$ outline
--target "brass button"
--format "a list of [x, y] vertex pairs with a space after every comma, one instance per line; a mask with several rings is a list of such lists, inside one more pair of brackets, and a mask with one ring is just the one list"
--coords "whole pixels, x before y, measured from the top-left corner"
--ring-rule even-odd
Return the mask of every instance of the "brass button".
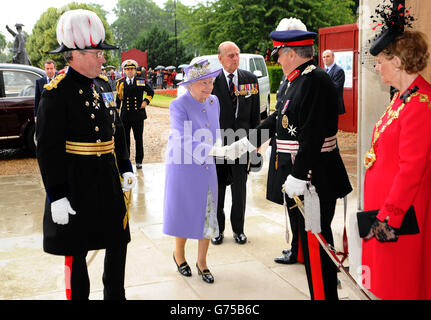
[[79, 94], [83, 95], [81, 94], [83, 94], [83, 90], [81, 89], [79, 89]]
[[101, 143], [101, 140], [99, 139], [98, 138], [96, 142], [98, 143]]
[[95, 119], [95, 115], [93, 114], [91, 114], [91, 118], [94, 119]]
[[113, 111], [111, 109], [110, 111], [110, 115], [113, 115]]
[[97, 156], [100, 157], [101, 155], [101, 153], [99, 152], [97, 152]]
[[207, 166], [204, 168], [207, 170], [210, 168]]
[[97, 125], [95, 128], [96, 133], [97, 132], [99, 132], [99, 127]]
[[202, 112], [205, 113], [206, 113], [206, 109], [203, 109]]
[[85, 101], [85, 106], [89, 107], [90, 105], [91, 104], [87, 101]]
[[206, 127], [210, 127], [210, 124], [208, 123], [207, 122]]

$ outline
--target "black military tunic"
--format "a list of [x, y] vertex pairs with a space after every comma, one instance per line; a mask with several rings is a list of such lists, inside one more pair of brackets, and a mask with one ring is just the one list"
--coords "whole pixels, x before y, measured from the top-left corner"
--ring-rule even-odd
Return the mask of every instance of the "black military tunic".
[[267, 195], [268, 199], [279, 204], [283, 204], [283, 194], [281, 189], [288, 175], [292, 174], [296, 179], [307, 180], [308, 171], [312, 169], [312, 176], [311, 183], [315, 186], [320, 198], [335, 199], [343, 197], [352, 191], [348, 176], [337, 147], [330, 152], [320, 152], [326, 138], [335, 136], [338, 130], [338, 121], [336, 97], [334, 93], [335, 88], [330, 80], [329, 76], [319, 67], [314, 65], [313, 61], [307, 61], [288, 76], [289, 83], [284, 88], [285, 92], [279, 92], [276, 111], [257, 127], [257, 139], [250, 136], [250, 140], [253, 144], [253, 138], [260, 145], [261, 130], [269, 130], [269, 136], [279, 140], [291, 141], [299, 145], [293, 164], [291, 154], [279, 152], [275, 154], [274, 164], [270, 166], [268, 177], [268, 188]]
[[121, 108], [121, 119], [125, 128], [126, 142], [129, 153], [130, 151], [130, 130], [133, 130], [135, 141], [136, 153], [135, 160], [137, 164], [141, 164], [144, 157], [143, 142], [144, 120], [147, 118], [146, 109], [141, 107], [142, 102], [145, 100], [148, 106], [154, 94], [153, 89], [146, 83], [144, 78], [138, 77], [135, 76], [132, 84], [127, 84], [126, 77], [122, 78], [117, 81], [117, 96], [116, 100], [117, 108]]
[[[119, 175], [132, 169], [125, 143], [124, 131], [114, 103], [104, 102], [107, 93], [112, 92], [106, 78], [89, 79], [69, 67], [67, 74], [58, 75], [47, 87], [42, 96], [37, 115], [38, 119], [36, 128], [37, 146], [37, 157], [47, 196], [43, 223], [44, 235], [44, 249], [47, 253], [70, 256], [84, 251], [110, 247], [128, 243], [131, 239], [128, 224], [124, 224], [126, 209]], [[69, 215], [69, 223], [65, 225], [54, 224], [51, 215], [51, 203], [66, 196], [77, 215]], [[113, 139], [115, 144], [115, 152], [85, 155], [78, 144], [109, 144]], [[66, 152], [66, 144], [73, 145], [77, 145], [75, 151], [71, 149]]]
[[143, 120], [147, 119], [147, 116], [145, 108], [141, 108], [142, 101], [146, 101], [148, 106], [154, 95], [153, 89], [146, 83], [144, 78], [135, 76], [132, 84], [127, 85], [126, 77], [122, 78], [117, 81], [117, 95], [116, 100], [117, 108], [121, 108], [121, 118], [123, 122], [134, 122], [139, 120]]

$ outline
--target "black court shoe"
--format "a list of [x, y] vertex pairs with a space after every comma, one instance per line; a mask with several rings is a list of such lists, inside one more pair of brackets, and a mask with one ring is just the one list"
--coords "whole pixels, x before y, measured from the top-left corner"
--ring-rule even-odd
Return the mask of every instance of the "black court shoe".
[[199, 268], [198, 263], [196, 263], [196, 267], [198, 271], [198, 274], [202, 276], [202, 280], [205, 282], [209, 283], [213, 283], [214, 282], [214, 278], [210, 271], [208, 269], [204, 269], [202, 272]]
[[175, 259], [175, 255], [173, 253], [173, 259], [175, 263], [180, 274], [184, 276], [188, 277], [192, 276], [191, 270], [189, 265], [188, 265], [187, 261], [183, 262], [181, 265], [178, 265]]

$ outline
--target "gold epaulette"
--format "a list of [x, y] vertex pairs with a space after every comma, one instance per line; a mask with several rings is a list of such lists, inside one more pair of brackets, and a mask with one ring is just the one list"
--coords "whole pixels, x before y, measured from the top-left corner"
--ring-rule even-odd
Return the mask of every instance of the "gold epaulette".
[[44, 88], [47, 90], [52, 90], [53, 88], [57, 88], [58, 83], [59, 83], [66, 77], [66, 73], [65, 73], [57, 75], [53, 80], [52, 80], [47, 84], [44, 85]]
[[102, 79], [106, 82], [108, 82], [108, 80], [107, 76], [100, 74], [98, 77]]

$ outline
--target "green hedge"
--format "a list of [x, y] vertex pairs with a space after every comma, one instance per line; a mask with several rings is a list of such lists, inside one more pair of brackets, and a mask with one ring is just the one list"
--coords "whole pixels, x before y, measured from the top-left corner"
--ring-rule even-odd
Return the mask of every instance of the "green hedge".
[[268, 70], [270, 83], [270, 92], [272, 93], [276, 93], [279, 87], [280, 83], [283, 73], [282, 68], [279, 66], [268, 66]]

